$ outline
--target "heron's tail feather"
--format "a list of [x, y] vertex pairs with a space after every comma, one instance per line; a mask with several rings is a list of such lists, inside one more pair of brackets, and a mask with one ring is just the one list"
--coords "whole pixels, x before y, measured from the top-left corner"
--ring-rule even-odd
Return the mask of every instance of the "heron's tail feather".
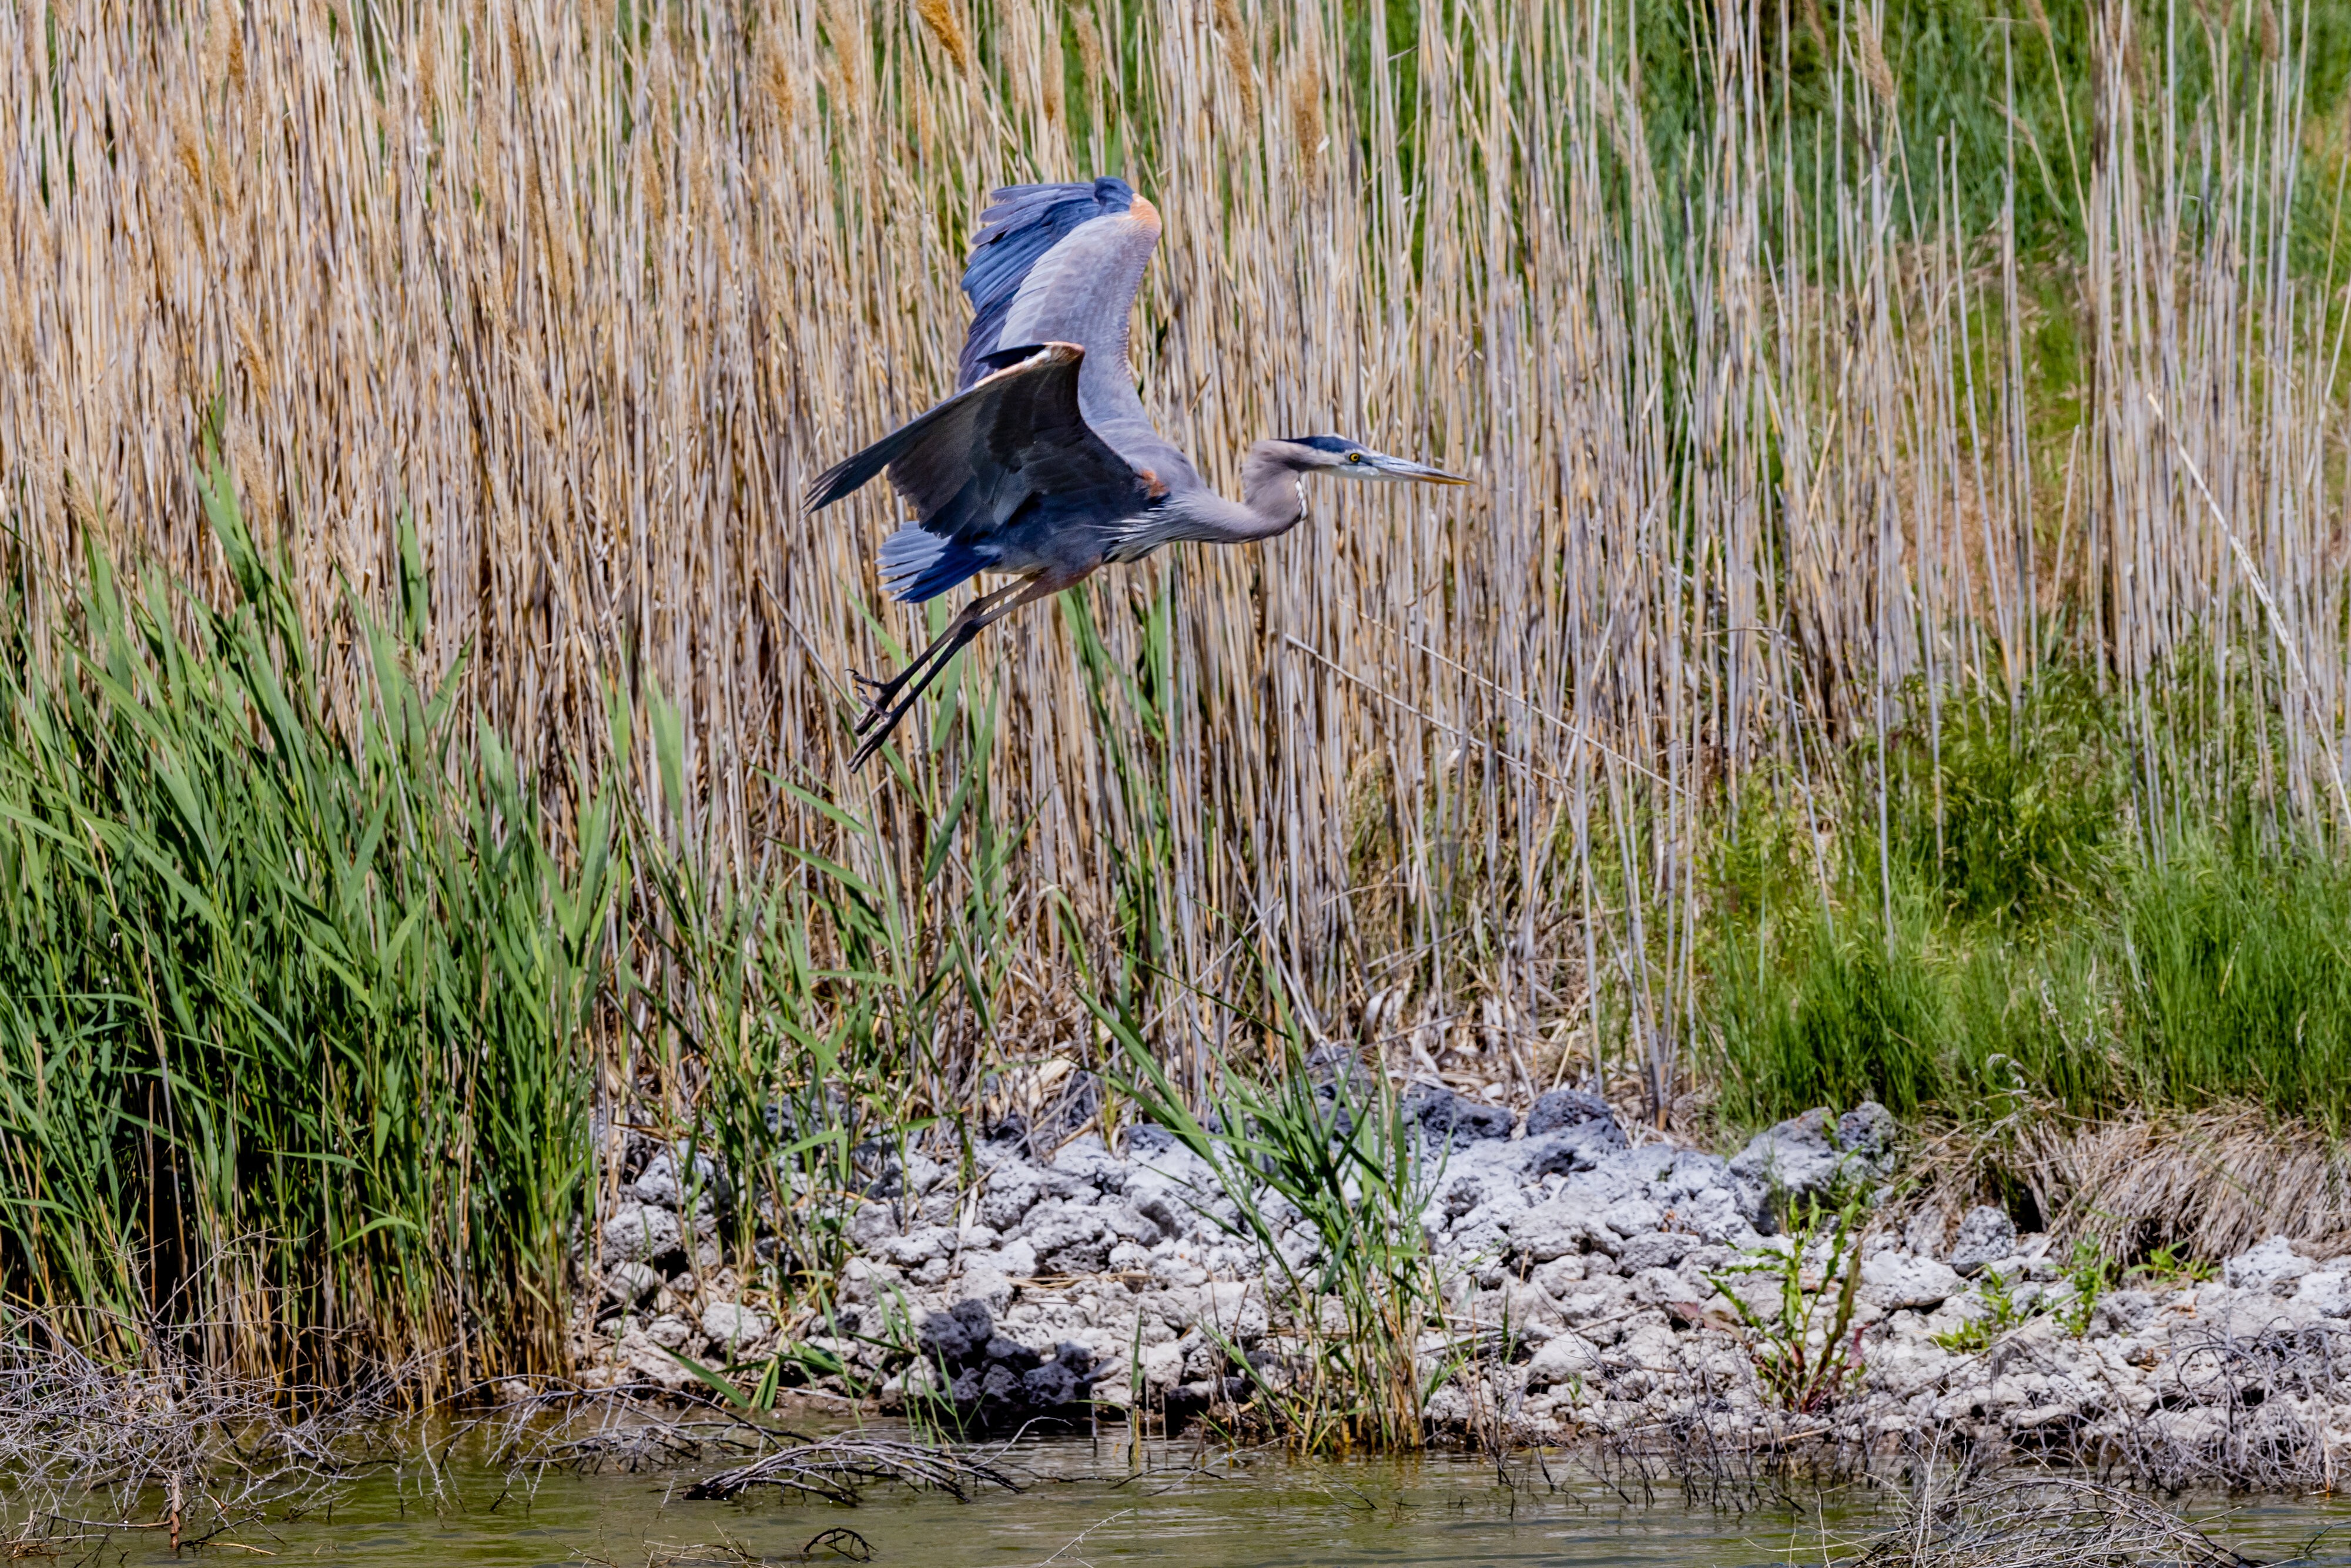
[[959, 543], [909, 524], [884, 539], [880, 550], [880, 576], [883, 586], [902, 601], [917, 602], [935, 597], [995, 564], [998, 552], [987, 548]]

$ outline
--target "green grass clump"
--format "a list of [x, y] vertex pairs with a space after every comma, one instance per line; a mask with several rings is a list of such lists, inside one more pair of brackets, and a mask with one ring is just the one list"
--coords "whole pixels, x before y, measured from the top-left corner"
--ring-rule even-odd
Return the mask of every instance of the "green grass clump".
[[1386, 1077], [1342, 1071], [1319, 1093], [1294, 1040], [1269, 1082], [1227, 1070], [1207, 1117], [1195, 1116], [1172, 1078], [1137, 1037], [1113, 1024], [1125, 1048], [1135, 1101], [1217, 1172], [1218, 1193], [1199, 1195], [1204, 1206], [1221, 1197], [1233, 1206], [1226, 1228], [1257, 1249], [1265, 1265], [1266, 1306], [1297, 1352], [1284, 1364], [1255, 1362], [1227, 1346], [1252, 1387], [1250, 1416], [1310, 1453], [1417, 1447], [1425, 1440], [1426, 1398], [1454, 1368], [1442, 1357], [1434, 1371], [1420, 1360], [1423, 1335], [1446, 1324], [1444, 1289], [1420, 1219], [1429, 1178], [1419, 1166], [1415, 1129]]
[[2300, 848], [2207, 841], [2145, 869], [2116, 921], [2120, 944], [2119, 1029], [2136, 1090], [2151, 1103], [2189, 1105], [2231, 1095], [2260, 1101], [2286, 1114], [2312, 1114], [2333, 1131], [2351, 1120], [2351, 873], [2322, 854]]
[[[79, 592], [78, 638], [46, 666], [8, 612], [0, 664], [0, 1291], [126, 1352], [158, 1320], [193, 1336], [209, 1360], [333, 1378], [359, 1364], [455, 1347], [446, 1375], [560, 1364], [567, 1237], [583, 1211], [591, 1086], [585, 1029], [616, 878], [610, 810], [586, 789], [563, 856], [531, 786], [486, 726], [413, 672], [424, 594], [412, 546], [402, 629], [382, 626], [352, 601], [344, 649], [315, 636], [246, 531], [225, 469], [204, 475], [205, 511], [237, 586], [232, 607], [216, 612], [160, 577], [127, 578], [93, 548]], [[340, 713], [323, 696], [322, 664], [340, 657], [361, 702]]]
[[2351, 873], [2323, 848], [2245, 826], [2250, 813], [2172, 822], [2158, 839], [2138, 810], [2120, 725], [2087, 691], [2061, 674], [2021, 705], [1949, 708], [1938, 736], [1907, 737], [1889, 760], [1888, 838], [1852, 828], [1869, 820], [1865, 777], [1832, 814], [1846, 830], [1827, 851], [1804, 852], [1784, 810], [1748, 812], [1723, 856], [1708, 969], [1725, 1112], [1743, 1124], [1874, 1096], [1898, 1113], [1973, 1116], [2002, 1111], [2021, 1093], [2085, 1114], [2247, 1100], [2337, 1129], [2351, 1119]]

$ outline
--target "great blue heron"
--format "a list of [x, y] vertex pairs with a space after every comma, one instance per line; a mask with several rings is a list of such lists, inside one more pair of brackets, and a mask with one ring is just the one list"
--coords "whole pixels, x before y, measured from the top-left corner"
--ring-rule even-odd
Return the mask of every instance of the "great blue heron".
[[1361, 479], [1466, 484], [1468, 479], [1329, 434], [1257, 442], [1242, 460], [1242, 502], [1223, 498], [1202, 480], [1185, 454], [1154, 428], [1140, 402], [1126, 351], [1132, 302], [1162, 227], [1157, 211], [1122, 180], [1104, 176], [1090, 183], [1013, 186], [995, 191], [961, 283], [974, 310], [953, 396], [819, 476], [810, 500], [811, 512], [846, 497], [883, 471], [916, 516], [882, 544], [881, 580], [903, 601], [925, 601], [982, 572], [1012, 573], [1014, 581], [975, 598], [918, 656], [887, 682], [856, 676], [870, 691], [852, 768], [870, 758], [946, 664], [983, 629], [1017, 608], [1076, 584], [1107, 563], [1137, 560], [1171, 541], [1257, 542], [1289, 531], [1303, 515], [1302, 476], [1318, 472]]

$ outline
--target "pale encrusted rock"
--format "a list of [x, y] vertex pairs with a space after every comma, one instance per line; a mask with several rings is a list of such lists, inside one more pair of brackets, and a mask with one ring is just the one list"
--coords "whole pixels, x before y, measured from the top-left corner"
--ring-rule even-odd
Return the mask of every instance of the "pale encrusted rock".
[[731, 1360], [765, 1343], [771, 1330], [768, 1322], [754, 1309], [735, 1302], [713, 1301], [703, 1310], [700, 1325], [703, 1336]]
[[1599, 1352], [1588, 1340], [1570, 1331], [1554, 1335], [1534, 1353], [1527, 1366], [1528, 1385], [1549, 1387], [1593, 1375], [1599, 1368]]
[[2014, 1224], [2004, 1210], [1990, 1206], [1981, 1206], [1970, 1209], [1962, 1218], [1949, 1257], [1949, 1265], [1963, 1278], [1973, 1278], [1988, 1266], [2004, 1260], [2014, 1252], [2018, 1239]]
[[2317, 1270], [2316, 1262], [2300, 1254], [2288, 1238], [2275, 1234], [2255, 1247], [2227, 1260], [2221, 1268], [2221, 1281], [2232, 1289], [2276, 1292], [2281, 1284], [2287, 1289], [2280, 1294], [2291, 1293], [2294, 1282]]
[[605, 1271], [603, 1281], [603, 1299], [627, 1308], [640, 1303], [660, 1288], [662, 1281], [659, 1273], [644, 1262], [625, 1260], [611, 1264]]
[[601, 1231], [605, 1258], [612, 1261], [644, 1262], [680, 1250], [683, 1234], [677, 1215], [663, 1208], [624, 1200], [604, 1222]]
[[1865, 1260], [1861, 1273], [1861, 1284], [1874, 1302], [1889, 1310], [1933, 1310], [1964, 1288], [1964, 1282], [1954, 1268], [1929, 1258], [1919, 1258], [1890, 1250]]

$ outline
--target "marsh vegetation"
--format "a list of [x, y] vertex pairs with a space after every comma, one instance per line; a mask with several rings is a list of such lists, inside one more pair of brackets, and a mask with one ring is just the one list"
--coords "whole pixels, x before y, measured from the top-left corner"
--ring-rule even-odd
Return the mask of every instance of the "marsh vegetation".
[[[213, 1363], [330, 1381], [396, 1365], [449, 1384], [565, 1363], [571, 1251], [613, 1197], [623, 1131], [648, 1128], [746, 1176], [695, 1243], [789, 1299], [824, 1292], [848, 1246], [813, 1196], [863, 1186], [878, 1143], [1134, 1116], [1114, 1072], [1201, 1112], [1255, 1073], [1333, 1044], [1502, 1099], [1586, 1082], [1646, 1124], [1702, 1139], [1865, 1095], [1951, 1127], [1956, 1182], [2059, 1210], [2095, 1185], [2117, 1250], [2216, 1245], [2244, 1162], [2291, 1147], [2303, 1234], [2348, 1229], [2339, 1139], [2351, 1094], [2343, 333], [2346, 17], [2338, 5], [1985, 6], [1965, 0], [1683, 8], [1637, 1], [919, 0], [914, 5], [250, 8], [217, 1], [162, 14], [100, 2], [0, 14], [0, 1291], [128, 1360], [172, 1323]], [[1146, 403], [1215, 476], [1259, 434], [1338, 427], [1484, 478], [1474, 497], [1351, 492], [1267, 551], [1166, 554], [1027, 620], [941, 686], [873, 775], [851, 776], [847, 671], [887, 665], [928, 634], [873, 591], [879, 497], [811, 523], [798, 504], [812, 474], [948, 383], [963, 320], [953, 262], [989, 186], [1101, 170], [1130, 175], [1169, 217], [1135, 329]], [[2237, 1149], [2197, 1193], [2153, 1179], [2184, 1136]]]

